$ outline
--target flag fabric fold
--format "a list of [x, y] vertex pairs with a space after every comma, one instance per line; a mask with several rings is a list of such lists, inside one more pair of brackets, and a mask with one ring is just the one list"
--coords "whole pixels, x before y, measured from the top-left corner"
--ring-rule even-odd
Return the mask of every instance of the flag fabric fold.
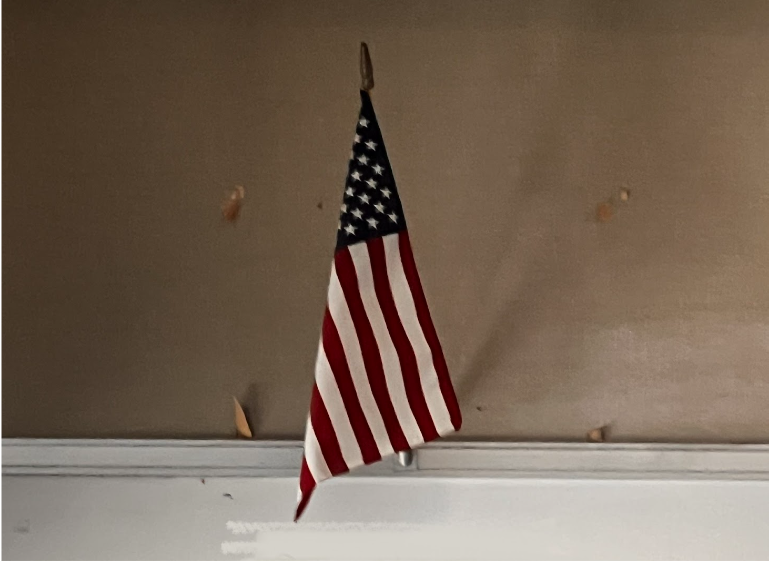
[[369, 94], [361, 90], [361, 104], [340, 213], [336, 245], [315, 369], [315, 379], [306, 431], [295, 521], [301, 516], [316, 486], [322, 481], [360, 466], [376, 462], [389, 455], [410, 449], [458, 430], [461, 424], [461, 416], [438, 337], [434, 328], [415, 264], [402, 206]]

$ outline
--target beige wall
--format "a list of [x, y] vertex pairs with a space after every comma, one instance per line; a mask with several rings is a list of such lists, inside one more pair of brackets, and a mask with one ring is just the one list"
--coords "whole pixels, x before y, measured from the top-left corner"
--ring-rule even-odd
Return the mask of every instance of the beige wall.
[[[50, 2], [19, 0], [3, 2], [3, 435], [8, 436], [230, 436], [234, 430], [229, 395], [236, 394], [253, 409], [259, 436], [300, 436], [304, 427], [340, 197], [358, 103], [358, 42], [369, 41], [377, 78], [374, 100], [404, 202], [420, 270], [465, 416], [461, 438], [576, 439], [595, 426], [611, 422], [613, 440], [768, 441], [768, 168], [767, 5], [760, 1], [337, 2], [333, 3], [234, 1]], [[219, 220], [222, 193], [238, 182], [248, 189], [243, 216], [235, 228]], [[594, 221], [595, 206], [625, 187], [633, 194], [605, 224]]]

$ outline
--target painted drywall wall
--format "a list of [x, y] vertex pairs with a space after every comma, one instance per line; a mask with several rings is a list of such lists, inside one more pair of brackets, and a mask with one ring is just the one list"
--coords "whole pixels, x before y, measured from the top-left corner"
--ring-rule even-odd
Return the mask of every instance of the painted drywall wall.
[[278, 559], [367, 560], [636, 560], [762, 560], [768, 558], [768, 482], [681, 482], [409, 479], [396, 482], [387, 479], [343, 478], [324, 484], [316, 494], [305, 518], [297, 525], [290, 521], [297, 485], [294, 478], [252, 478], [174, 479], [75, 477], [4, 477], [3, 482], [3, 558], [17, 560], [64, 559], [129, 559], [274, 560]]
[[[8, 436], [232, 436], [231, 393], [249, 405], [259, 437], [303, 434], [341, 192], [358, 104], [358, 41], [369, 41], [375, 69], [374, 101], [399, 184], [419, 268], [465, 416], [461, 438], [578, 439], [590, 428], [611, 422], [614, 440], [768, 441], [767, 6], [761, 1], [541, 2], [294, 2], [48, 2], [19, 0], [3, 2], [3, 435]], [[237, 183], [246, 186], [245, 208], [235, 227], [220, 220], [220, 199]], [[612, 198], [613, 217], [598, 223], [596, 206]], [[630, 200], [619, 201], [620, 189], [630, 189]]]

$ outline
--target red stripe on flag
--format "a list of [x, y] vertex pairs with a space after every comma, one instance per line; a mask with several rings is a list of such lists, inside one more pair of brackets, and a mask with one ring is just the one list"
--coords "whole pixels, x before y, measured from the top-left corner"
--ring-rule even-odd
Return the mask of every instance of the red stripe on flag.
[[300, 473], [300, 483], [301, 499], [297, 507], [294, 520], [295, 522], [299, 519], [306, 507], [315, 488], [316, 484], [307, 464], [306, 460], [304, 455]]
[[461, 414], [455, 393], [452, 386], [443, 352], [431, 318], [427, 302], [420, 282], [410, 243], [408, 231], [400, 231], [399, 236], [399, 246], [403, 267], [415, 304], [418, 319], [432, 353], [433, 360], [438, 376], [440, 389], [450, 416], [451, 422], [455, 430], [459, 430], [461, 423]]
[[391, 338], [398, 355], [408, 401], [425, 442], [436, 439], [439, 435], [436, 429], [424, 396], [418, 367], [414, 351], [400, 319], [394, 300], [389, 280], [384, 247], [382, 238], [376, 238], [367, 241], [375, 291]]
[[324, 316], [322, 330], [322, 339], [323, 349], [334, 376], [350, 422], [365, 463], [370, 464], [381, 459], [376, 442], [360, 404], [338, 332], [334, 322], [327, 307]]
[[326, 408], [316, 384], [314, 384], [312, 395], [310, 410], [311, 423], [321, 450], [322, 454], [331, 473], [334, 476], [348, 471], [348, 467], [343, 458], [337, 438]]
[[392, 448], [396, 451], [402, 451], [410, 448], [398, 420], [389, 394], [380, 354], [375, 337], [364, 307], [358, 285], [355, 268], [352, 258], [347, 248], [343, 248], [335, 254], [335, 265], [338, 276], [358, 338], [369, 382], [384, 423]]

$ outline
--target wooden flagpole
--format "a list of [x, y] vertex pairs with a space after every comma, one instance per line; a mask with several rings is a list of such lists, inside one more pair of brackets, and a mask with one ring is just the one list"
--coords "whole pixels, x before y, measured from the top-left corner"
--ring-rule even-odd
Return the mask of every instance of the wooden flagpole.
[[[360, 62], [361, 90], [369, 92], [374, 88], [373, 69], [368, 47], [365, 42], [361, 42], [360, 47]], [[398, 461], [401, 466], [406, 467], [413, 465], [414, 454], [412, 450], [398, 452]]]

